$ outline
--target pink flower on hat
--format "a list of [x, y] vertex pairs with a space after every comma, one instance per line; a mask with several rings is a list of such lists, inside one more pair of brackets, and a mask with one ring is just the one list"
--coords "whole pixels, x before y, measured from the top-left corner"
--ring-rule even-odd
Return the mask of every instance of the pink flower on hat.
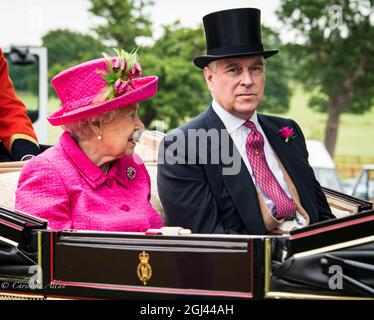
[[112, 67], [113, 71], [118, 71], [120, 68], [121, 72], [127, 71], [126, 70], [126, 60], [122, 57], [118, 57], [114, 59], [112, 63]]
[[127, 63], [126, 65], [126, 61], [127, 60], [123, 59], [121, 61], [121, 69], [123, 72], [126, 71]]
[[[157, 91], [158, 78], [155, 76], [132, 78], [128, 77], [137, 62], [137, 51], [135, 50], [129, 53], [121, 49], [115, 50], [117, 54], [117, 58], [104, 53], [104, 59], [96, 59], [85, 62], [67, 69], [61, 72], [52, 79], [52, 84], [61, 102], [61, 108], [49, 115], [48, 120], [53, 126], [69, 123], [107, 112], [133, 104], [153, 97]], [[134, 69], [139, 70], [140, 65]]]
[[135, 63], [134, 66], [131, 71], [131, 76], [133, 77], [137, 77], [141, 76], [142, 71], [141, 67], [139, 63]]
[[118, 79], [115, 84], [114, 87], [114, 91], [115, 89], [116, 96], [118, 96], [122, 95], [130, 90], [131, 90], [131, 88], [128, 82], [129, 81], [124, 81], [120, 79]]
[[293, 129], [289, 127], [284, 127], [280, 129], [279, 128], [279, 132], [282, 138], [286, 140], [285, 141], [286, 143], [291, 140], [295, 138], [295, 135]]
[[94, 99], [97, 101], [107, 101], [124, 94], [134, 89], [135, 88], [132, 82], [132, 80], [141, 76], [141, 67], [137, 60], [137, 50], [134, 50], [130, 53], [127, 52], [121, 49], [117, 50], [113, 50], [117, 53], [117, 57], [115, 58], [110, 57], [109, 55], [104, 53], [104, 56], [107, 60], [107, 72], [100, 72], [106, 81], [107, 86], [101, 95], [97, 98]]
[[117, 92], [121, 86], [123, 81], [121, 80], [123, 79], [119, 79], [114, 83], [113, 88], [116, 92]]
[[119, 58], [115, 58], [112, 66], [113, 70], [118, 70], [120, 66], [120, 60]]

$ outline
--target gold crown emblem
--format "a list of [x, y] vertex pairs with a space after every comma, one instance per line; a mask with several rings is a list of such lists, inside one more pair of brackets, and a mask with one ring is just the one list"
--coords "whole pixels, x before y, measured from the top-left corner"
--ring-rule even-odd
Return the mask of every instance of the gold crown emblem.
[[144, 264], [148, 263], [149, 258], [149, 254], [144, 251], [143, 252], [139, 254], [139, 259], [142, 264]]
[[145, 286], [150, 279], [152, 275], [152, 268], [150, 264], [148, 263], [149, 259], [149, 254], [144, 251], [139, 254], [139, 258], [140, 262], [137, 267], [137, 273], [139, 280], [143, 282], [143, 283]]

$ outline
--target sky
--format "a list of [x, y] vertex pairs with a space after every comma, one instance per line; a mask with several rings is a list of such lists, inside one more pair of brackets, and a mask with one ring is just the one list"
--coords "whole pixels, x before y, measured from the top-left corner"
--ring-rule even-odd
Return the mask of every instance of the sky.
[[[61, 28], [67, 28], [74, 31], [79, 31], [85, 33], [91, 33], [90, 29], [100, 21], [88, 12], [90, 5], [90, 0], [0, 0], [0, 47], [7, 47], [11, 45], [25, 45], [38, 46], [42, 44], [41, 37], [50, 30]], [[266, 25], [273, 27], [279, 26], [275, 13], [276, 8], [279, 6], [280, 0], [160, 0], [155, 0], [155, 4], [149, 12], [154, 26], [154, 35], [156, 38], [161, 35], [162, 25], [170, 24], [179, 19], [183, 26], [194, 27], [198, 26], [201, 22], [204, 15], [216, 11], [226, 9], [244, 7], [254, 7], [259, 8], [262, 12], [262, 22]]]

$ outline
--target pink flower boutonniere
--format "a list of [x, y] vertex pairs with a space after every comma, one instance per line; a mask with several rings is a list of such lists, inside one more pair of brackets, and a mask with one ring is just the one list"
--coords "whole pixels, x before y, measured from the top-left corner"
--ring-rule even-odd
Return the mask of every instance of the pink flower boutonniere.
[[279, 132], [282, 138], [286, 140], [285, 141], [286, 143], [291, 140], [295, 138], [295, 135], [293, 129], [289, 127], [284, 127], [280, 129], [279, 128]]

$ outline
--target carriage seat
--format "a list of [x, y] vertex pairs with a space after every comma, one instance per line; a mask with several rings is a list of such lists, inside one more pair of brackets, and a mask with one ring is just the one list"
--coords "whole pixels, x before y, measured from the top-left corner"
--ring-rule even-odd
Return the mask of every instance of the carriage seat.
[[[165, 221], [164, 211], [158, 195], [157, 184], [157, 157], [159, 145], [164, 135], [161, 133], [153, 131], [144, 131], [140, 139], [135, 148], [135, 151], [143, 160], [149, 173], [151, 181], [151, 202], [154, 208], [160, 213]], [[0, 164], [0, 205], [12, 209], [15, 207], [15, 194], [21, 169], [24, 163], [22, 162], [4, 162]]]

